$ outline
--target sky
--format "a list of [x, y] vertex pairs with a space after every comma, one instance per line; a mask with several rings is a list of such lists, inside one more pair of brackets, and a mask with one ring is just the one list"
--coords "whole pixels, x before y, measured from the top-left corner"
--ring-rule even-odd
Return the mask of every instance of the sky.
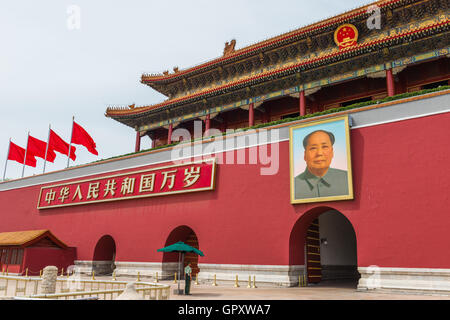
[[[78, 165], [133, 152], [135, 145], [135, 131], [131, 128], [104, 116], [107, 106], [150, 105], [166, 100], [165, 96], [140, 83], [142, 73], [159, 73], [177, 66], [182, 70], [222, 56], [224, 43], [236, 38], [236, 49], [244, 47], [330, 17], [372, 2], [367, 0], [276, 0], [230, 0], [226, 1], [206, 0], [183, 1], [179, 0], [154, 1], [150, 0], [107, 1], [57, 0], [1, 0], [0, 8], [0, 181], [3, 177], [10, 138], [15, 143], [25, 148], [28, 132], [35, 138], [47, 141], [49, 126], [66, 141], [70, 140], [72, 117], [92, 136], [97, 145], [98, 156], [93, 155], [82, 146], [77, 145], [77, 158], [70, 166]], [[16, 179], [22, 176], [22, 165], [13, 161], [7, 161], [6, 179]], [[67, 157], [58, 153], [54, 163], [47, 163], [46, 172], [64, 169], [67, 165]], [[42, 173], [44, 161], [37, 157], [37, 168], [25, 167], [24, 177]], [[141, 143], [141, 150], [150, 148], [151, 140], [144, 136]]]

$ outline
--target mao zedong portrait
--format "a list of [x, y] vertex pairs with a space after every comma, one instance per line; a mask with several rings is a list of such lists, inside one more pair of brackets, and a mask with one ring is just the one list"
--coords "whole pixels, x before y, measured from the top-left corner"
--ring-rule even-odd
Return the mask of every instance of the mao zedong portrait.
[[333, 133], [323, 130], [316, 130], [305, 137], [303, 141], [304, 153], [304, 160], [306, 163], [306, 168], [304, 172], [294, 178], [295, 192], [295, 199], [303, 199], [323, 197], [340, 196], [349, 194], [348, 181], [348, 175], [347, 171], [330, 167], [334, 156], [334, 152], [333, 148], [335, 141], [335, 137]]

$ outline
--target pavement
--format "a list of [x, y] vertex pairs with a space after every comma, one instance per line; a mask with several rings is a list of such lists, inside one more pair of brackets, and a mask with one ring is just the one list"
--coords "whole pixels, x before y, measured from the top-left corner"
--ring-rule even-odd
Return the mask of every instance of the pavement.
[[[183, 300], [187, 301], [192, 300], [450, 300], [450, 295], [430, 294], [403, 292], [371, 291], [356, 291], [357, 283], [332, 281], [328, 282], [323, 282], [318, 285], [312, 285], [305, 287], [282, 287], [266, 286], [256, 283], [256, 288], [248, 288], [244, 281], [240, 282], [239, 287], [234, 287], [234, 282], [218, 283], [217, 287], [209, 283], [201, 283], [197, 285], [192, 281], [190, 295], [176, 295], [178, 283], [174, 284], [173, 280], [165, 280], [158, 283], [171, 285], [170, 300]], [[117, 277], [118, 281], [136, 282], [137, 278], [125, 277]], [[96, 276], [96, 280], [111, 280], [112, 276]], [[149, 282], [153, 282], [153, 279], [141, 278], [141, 281]], [[180, 283], [180, 289], [184, 289], [184, 282], [183, 279]], [[90, 279], [90, 277], [82, 275], [81, 278]], [[14, 281], [12, 281], [7, 285], [12, 286]]]
[[[378, 292], [359, 292], [355, 288], [335, 285], [308, 287], [270, 288], [263, 288], [259, 287], [254, 289], [245, 287], [236, 288], [228, 286], [226, 287], [215, 287], [204, 285], [195, 285], [191, 287], [191, 295], [177, 295], [171, 292], [170, 300], [450, 300], [450, 296], [431, 295]], [[171, 286], [175, 289], [177, 286]]]
[[[168, 281], [160, 281], [160, 283], [166, 284], [171, 286], [170, 300], [271, 300], [450, 300], [450, 295], [427, 294], [407, 293], [398, 293], [379, 291], [356, 291], [357, 284], [349, 282], [324, 282], [318, 285], [311, 285], [307, 287], [281, 287], [265, 286], [256, 284], [256, 288], [248, 288], [246, 283], [240, 283], [240, 287], [236, 288], [233, 283], [219, 283], [216, 287], [209, 283], [201, 283], [198, 285], [191, 283], [190, 295], [178, 295], [174, 292], [178, 287], [178, 283], [174, 285], [173, 280]], [[137, 279], [127, 278], [118, 278], [118, 280], [125, 281], [134, 281]], [[184, 289], [184, 281], [180, 281], [180, 289]]]

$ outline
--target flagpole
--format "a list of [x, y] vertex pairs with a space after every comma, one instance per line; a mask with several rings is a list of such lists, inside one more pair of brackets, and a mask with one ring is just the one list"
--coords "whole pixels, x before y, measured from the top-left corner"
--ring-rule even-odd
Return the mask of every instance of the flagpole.
[[45, 156], [44, 162], [43, 173], [45, 173], [46, 164], [48, 151], [49, 147], [49, 141], [50, 135], [51, 125], [49, 124], [48, 138], [47, 141]]
[[71, 151], [71, 146], [73, 134], [74, 116], [73, 115], [72, 120], [72, 125], [71, 136], [70, 140], [69, 147], [68, 157], [67, 166], [66, 168], [70, 167], [69, 166]]
[[9, 154], [10, 148], [11, 138], [9, 139], [8, 148], [7, 155], [5, 163], [5, 167], [3, 176], [3, 180], [1, 181], [4, 181], [5, 180], [7, 165]]
[[27, 142], [25, 151], [25, 155], [23, 165], [22, 174], [22, 178], [24, 177], [24, 173], [26, 160], [27, 156], [28, 145], [29, 135], [30, 132], [28, 130], [27, 138]]

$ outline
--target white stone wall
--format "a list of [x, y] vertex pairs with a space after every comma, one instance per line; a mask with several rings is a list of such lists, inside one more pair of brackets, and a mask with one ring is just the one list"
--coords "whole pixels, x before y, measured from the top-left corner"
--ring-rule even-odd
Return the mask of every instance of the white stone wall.
[[305, 275], [305, 266], [303, 265], [290, 266], [268, 265], [247, 265], [225, 264], [199, 264], [200, 271], [198, 276], [199, 282], [212, 282], [216, 274], [216, 283], [225, 282], [235, 282], [237, 274], [240, 285], [247, 285], [249, 277], [250, 276], [253, 283], [253, 277], [255, 277], [256, 285], [260, 284], [276, 286], [293, 286], [298, 285], [299, 275]]
[[[140, 277], [144, 277], [155, 279], [157, 272], [159, 280], [168, 278], [172, 279], [175, 272], [178, 272], [178, 262], [164, 263], [136, 262], [124, 262], [114, 261], [115, 266], [114, 270], [116, 277], [125, 276], [133, 277], [137, 277], [139, 271]], [[100, 266], [103, 263], [100, 261], [87, 261], [75, 260], [75, 271], [85, 274], [92, 274], [93, 266], [94, 262], [96, 266]], [[104, 264], [110, 265], [111, 261], [105, 261]]]
[[[392, 291], [441, 294], [450, 295], [450, 269], [403, 268], [357, 267], [361, 277], [358, 284], [357, 290], [362, 291], [378, 290], [385, 291]], [[252, 283], [255, 275], [256, 285], [273, 286], [298, 286], [299, 275], [305, 275], [305, 265], [288, 266], [274, 265], [247, 265], [225, 264], [199, 264], [200, 272], [198, 278], [200, 283], [212, 283], [215, 274], [217, 284], [222, 283], [233, 284], [237, 274], [239, 279], [239, 286], [246, 286], [248, 282], [248, 277], [251, 276]], [[137, 277], [138, 271], [141, 277], [148, 277], [154, 279], [156, 271], [160, 280], [165, 276], [171, 279], [178, 267], [178, 263], [158, 263], [136, 262], [116, 262], [116, 276]], [[76, 261], [76, 270], [86, 270], [89, 275], [92, 269], [92, 261]]]
[[450, 294], [450, 269], [407, 268], [382, 268], [375, 266], [369, 267], [359, 267], [358, 270], [361, 275], [358, 285], [358, 290], [363, 291], [371, 290], [380, 291], [397, 291], [423, 293]]

